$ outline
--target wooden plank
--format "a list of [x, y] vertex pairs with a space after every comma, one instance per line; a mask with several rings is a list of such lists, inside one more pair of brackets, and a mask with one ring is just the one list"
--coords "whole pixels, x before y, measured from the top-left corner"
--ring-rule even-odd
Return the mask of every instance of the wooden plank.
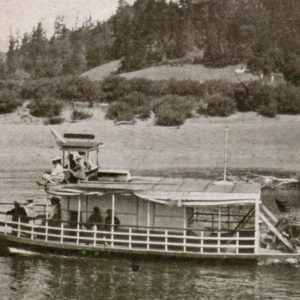
[[273, 213], [268, 209], [267, 208], [266, 206], [262, 205], [261, 206], [261, 207], [268, 216], [276, 223], [278, 223], [278, 221], [279, 221]]
[[278, 238], [290, 251], [295, 252], [295, 251], [292, 245], [277, 229], [265, 216], [261, 211], [259, 214], [259, 215], [262, 221], [267, 225], [271, 232], [273, 232]]
[[64, 138], [75, 139], [94, 139], [95, 137], [95, 135], [93, 134], [76, 133], [75, 133], [65, 133], [64, 136]]

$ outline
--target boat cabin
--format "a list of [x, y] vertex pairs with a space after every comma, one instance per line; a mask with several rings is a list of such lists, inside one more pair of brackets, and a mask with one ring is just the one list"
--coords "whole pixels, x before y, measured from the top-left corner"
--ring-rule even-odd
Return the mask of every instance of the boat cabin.
[[62, 163], [65, 169], [71, 169], [71, 154], [84, 153], [87, 161], [91, 162], [92, 167], [85, 171], [86, 179], [87, 181], [108, 180], [129, 181], [131, 177], [129, 170], [104, 169], [100, 167], [99, 160], [99, 147], [104, 144], [100, 142], [95, 140], [95, 134], [77, 133], [65, 133], [62, 137], [55, 133], [55, 139], [57, 144], [59, 148], [62, 152]]

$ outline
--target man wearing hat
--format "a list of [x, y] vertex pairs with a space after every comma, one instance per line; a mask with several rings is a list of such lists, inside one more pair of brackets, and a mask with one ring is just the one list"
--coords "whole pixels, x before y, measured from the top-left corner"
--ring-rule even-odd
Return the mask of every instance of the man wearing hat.
[[73, 169], [74, 170], [69, 170], [69, 178], [71, 182], [77, 182], [81, 180], [84, 180], [86, 176], [85, 175], [84, 169], [84, 164], [83, 160], [81, 156], [75, 156], [75, 163], [76, 163]]
[[44, 180], [41, 182], [37, 182], [38, 184], [55, 183], [62, 183], [65, 177], [63, 168], [61, 164], [61, 159], [60, 157], [56, 157], [52, 159], [52, 162], [53, 166], [50, 174], [48, 173], [43, 174], [42, 179]]

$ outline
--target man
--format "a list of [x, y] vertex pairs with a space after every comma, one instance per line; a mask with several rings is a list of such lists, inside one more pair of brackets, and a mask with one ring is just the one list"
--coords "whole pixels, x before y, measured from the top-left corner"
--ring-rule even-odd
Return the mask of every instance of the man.
[[75, 159], [76, 164], [73, 169], [74, 170], [68, 170], [69, 174], [69, 178], [70, 182], [77, 182], [86, 178], [84, 170], [84, 166], [83, 161], [81, 156], [77, 156]]
[[[105, 229], [108, 231], [110, 231], [112, 226], [111, 227], [112, 223], [112, 211], [113, 210], [109, 209], [105, 212], [107, 213], [107, 217], [105, 219]], [[117, 225], [120, 225], [120, 221], [115, 215], [114, 218], [114, 228], [115, 230], [118, 229], [119, 226]]]
[[92, 163], [87, 157], [87, 153], [83, 151], [80, 151], [79, 154], [82, 158], [83, 164], [85, 168], [85, 169], [90, 170], [95, 167]]
[[42, 179], [42, 181], [41, 181], [36, 182], [40, 185], [43, 185], [49, 183], [62, 183], [65, 177], [63, 168], [61, 164], [61, 159], [60, 157], [56, 157], [52, 159], [52, 162], [53, 166], [51, 171], [50, 174], [48, 173], [43, 174]]
[[86, 225], [86, 226], [88, 229], [92, 229], [94, 225], [96, 225], [98, 230], [101, 229], [101, 225], [103, 221], [101, 214], [101, 212], [99, 208], [98, 207], [94, 207], [93, 209], [93, 213], [89, 216], [88, 221]]
[[22, 222], [26, 222], [27, 220], [26, 215], [27, 217], [27, 214], [24, 208], [24, 207], [21, 206], [19, 202], [15, 201], [14, 204], [14, 208], [8, 211], [7, 210], [7, 214], [12, 215], [12, 221], [14, 222], [18, 222], [20, 216], [20, 221]]

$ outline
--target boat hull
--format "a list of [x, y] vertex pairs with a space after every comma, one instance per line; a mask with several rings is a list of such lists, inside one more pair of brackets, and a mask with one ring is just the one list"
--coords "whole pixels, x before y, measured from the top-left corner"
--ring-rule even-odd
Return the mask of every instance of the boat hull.
[[0, 238], [0, 244], [1, 254], [37, 254], [58, 255], [84, 257], [105, 258], [120, 257], [130, 257], [142, 259], [158, 258], [161, 259], [191, 259], [199, 261], [208, 260], [217, 260], [225, 262], [236, 262], [241, 263], [242, 261], [247, 262], [258, 262], [262, 260], [273, 259], [285, 261], [292, 259], [299, 261], [300, 257], [300, 253], [280, 253], [264, 252], [257, 254], [241, 254], [237, 255], [232, 253], [224, 254], [192, 253], [174, 253], [159, 251], [138, 251], [126, 249], [113, 248], [103, 245], [102, 247], [98, 246], [96, 247], [82, 244], [77, 246], [72, 245], [62, 244], [54, 242], [50, 242], [31, 240], [27, 238], [21, 238], [13, 236], [1, 235]]

